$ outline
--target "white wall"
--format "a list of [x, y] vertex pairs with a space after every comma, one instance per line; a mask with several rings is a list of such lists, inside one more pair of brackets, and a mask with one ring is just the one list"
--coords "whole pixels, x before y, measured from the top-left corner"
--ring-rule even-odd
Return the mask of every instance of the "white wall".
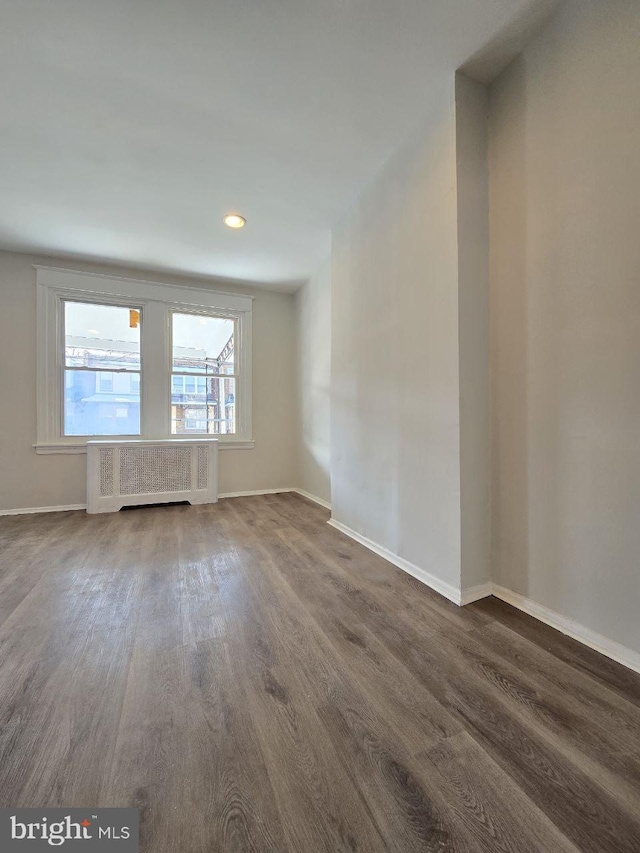
[[460, 586], [460, 503], [458, 337], [454, 78], [437, 91], [427, 119], [361, 195], [340, 228], [334, 231], [332, 269], [331, 441], [332, 514], [336, 520], [456, 588]]
[[489, 256], [488, 209], [488, 92], [486, 86], [458, 73], [455, 78], [456, 96], [456, 167], [457, 189], [459, 349], [461, 529], [461, 561], [462, 589], [468, 589], [489, 582], [491, 578], [490, 554], [491, 542], [491, 447], [489, 355]]
[[253, 417], [255, 449], [224, 450], [220, 454], [220, 492], [293, 487], [298, 483], [298, 469], [294, 366], [295, 344], [295, 303], [292, 295], [244, 287], [215, 280], [187, 279], [118, 267], [0, 252], [0, 486], [0, 509], [77, 504], [85, 503], [85, 455], [38, 456], [32, 446], [36, 440], [36, 294], [34, 263], [109, 273], [148, 280], [167, 281], [245, 293], [255, 296], [253, 311]]
[[490, 220], [493, 428], [493, 562], [496, 581], [632, 649], [640, 652], [640, 289], [640, 4], [635, 0], [567, 0], [556, 18], [490, 88]]
[[298, 484], [301, 489], [327, 502], [331, 502], [330, 459], [330, 375], [331, 353], [331, 264], [329, 259], [318, 271], [296, 294], [296, 330], [297, 336], [296, 355], [298, 407], [299, 457], [299, 475]]

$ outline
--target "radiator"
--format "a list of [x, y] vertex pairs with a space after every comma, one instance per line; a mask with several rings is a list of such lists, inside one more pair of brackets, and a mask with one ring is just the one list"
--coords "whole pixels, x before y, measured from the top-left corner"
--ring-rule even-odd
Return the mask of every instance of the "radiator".
[[125, 506], [186, 501], [192, 504], [213, 503], [218, 500], [218, 439], [174, 439], [170, 440], [99, 440], [87, 442], [87, 513], [115, 512]]

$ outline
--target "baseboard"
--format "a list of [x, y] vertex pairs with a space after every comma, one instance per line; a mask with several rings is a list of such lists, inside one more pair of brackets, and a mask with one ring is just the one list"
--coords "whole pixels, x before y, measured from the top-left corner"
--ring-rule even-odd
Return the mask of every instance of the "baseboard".
[[[322, 499], [303, 490], [292, 487], [286, 488], [281, 488], [257, 490], [233, 492], [219, 494], [218, 498], [230, 498], [295, 492], [312, 501], [330, 510], [332, 505]], [[64, 505], [26, 508], [8, 509], [0, 509], [0, 516], [4, 516], [28, 514], [46, 513], [79, 510], [86, 510], [86, 504], [73, 504], [69, 505]]]
[[27, 514], [33, 514], [59, 512], [81, 510], [86, 510], [86, 504], [73, 504], [71, 505], [65, 505], [38, 507], [11, 509], [0, 510], [0, 516], [7, 516]]
[[427, 572], [334, 519], [329, 519], [328, 524], [351, 538], [425, 584], [457, 605], [465, 605], [492, 595], [500, 599], [564, 634], [635, 672], [640, 673], [640, 654], [586, 627], [567, 617], [507, 588], [488, 582], [460, 591]]
[[[73, 504], [66, 505], [39, 507], [0, 510], [0, 516], [45, 513], [79, 510], [86, 510], [86, 504]], [[275, 489], [236, 492], [220, 494], [218, 498], [227, 498], [260, 495], [273, 494], [298, 491], [294, 488], [279, 488]]]
[[[461, 591], [353, 530], [335, 519], [329, 519], [328, 524], [415, 578], [457, 605], [466, 605], [485, 597], [493, 595], [538, 620], [628, 668], [640, 674], [640, 654], [582, 625], [571, 619], [505, 587], [488, 582]], [[86, 510], [86, 503], [65, 505], [9, 509], [0, 509], [0, 516], [8, 516]], [[245, 491], [219, 494], [219, 498], [227, 498], [295, 492], [330, 510], [329, 503], [303, 490], [291, 488]]]
[[462, 590], [459, 603], [463, 606], [474, 602], [492, 595], [494, 586], [492, 582], [486, 582], [481, 584], [471, 587]]
[[326, 523], [343, 533], [394, 565], [422, 582], [454, 603], [460, 606], [461, 600], [460, 591], [453, 586], [445, 582], [387, 549], [332, 518]]
[[331, 503], [313, 494], [301, 489], [297, 488], [293, 490], [293, 491], [309, 500], [314, 502], [318, 504], [326, 509], [331, 510]]
[[286, 493], [296, 493], [322, 506], [327, 509], [331, 510], [331, 504], [312, 494], [296, 487], [284, 487], [281, 488], [257, 490], [223, 493], [219, 494], [218, 498], [229, 498], [253, 496]]
[[284, 493], [288, 493], [298, 491], [292, 487], [286, 488], [281, 488], [233, 492], [219, 494], [217, 498], [229, 498], [242, 497], [266, 495]]
[[520, 594], [501, 586], [493, 584], [493, 595], [520, 610], [553, 628], [632, 670], [640, 674], [640, 654], [617, 643], [561, 614], [546, 607]]

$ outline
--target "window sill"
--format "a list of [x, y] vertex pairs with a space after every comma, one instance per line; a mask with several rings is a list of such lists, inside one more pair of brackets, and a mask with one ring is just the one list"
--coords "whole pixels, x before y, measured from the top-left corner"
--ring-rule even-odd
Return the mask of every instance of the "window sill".
[[[71, 455], [86, 454], [86, 440], [78, 443], [61, 442], [43, 443], [34, 444], [33, 446], [38, 455], [52, 455], [56, 454]], [[255, 445], [255, 440], [232, 439], [224, 440], [218, 437], [218, 450], [254, 449]], [[198, 440], [199, 436], [189, 436], [189, 440]], [[98, 440], [108, 441], [110, 437], [100, 437]], [[118, 440], [119, 436], [112, 436], [114, 441]], [[124, 440], [132, 441], [136, 439], [126, 438]], [[140, 437], [139, 441], [146, 441]], [[203, 439], [208, 436], [202, 436]], [[175, 439], [177, 442], [181, 439]]]

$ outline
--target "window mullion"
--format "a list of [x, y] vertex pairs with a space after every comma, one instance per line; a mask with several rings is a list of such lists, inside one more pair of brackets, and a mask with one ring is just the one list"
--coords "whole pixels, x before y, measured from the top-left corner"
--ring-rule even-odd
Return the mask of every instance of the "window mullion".
[[144, 306], [142, 332], [142, 390], [141, 435], [148, 438], [167, 438], [170, 433], [170, 411], [169, 374], [171, 365], [169, 351], [169, 324], [167, 306], [159, 302], [149, 302]]

